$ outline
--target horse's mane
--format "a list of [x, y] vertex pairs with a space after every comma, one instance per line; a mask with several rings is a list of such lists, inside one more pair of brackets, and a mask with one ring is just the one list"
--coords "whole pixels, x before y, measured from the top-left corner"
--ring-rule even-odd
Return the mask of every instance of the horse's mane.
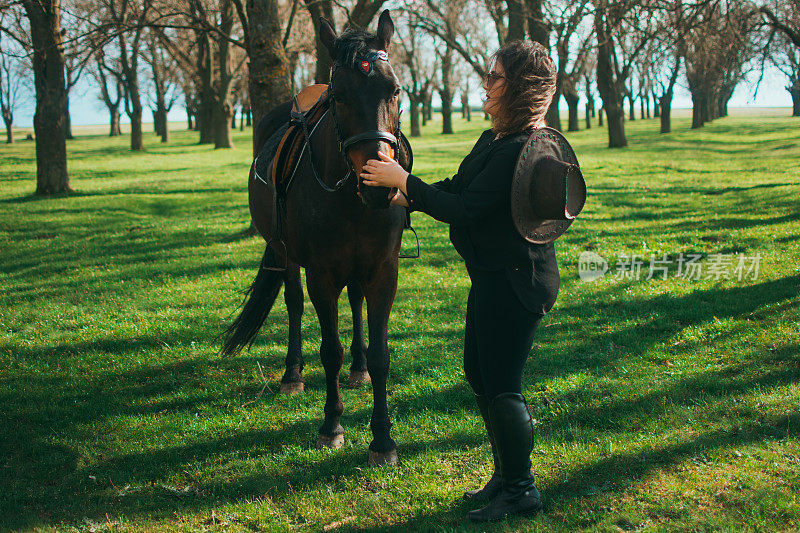
[[376, 39], [376, 35], [359, 28], [350, 28], [346, 30], [336, 39], [335, 44], [337, 55], [336, 62], [343, 66], [352, 67], [355, 63], [357, 57], [364, 54], [369, 48], [368, 43]]

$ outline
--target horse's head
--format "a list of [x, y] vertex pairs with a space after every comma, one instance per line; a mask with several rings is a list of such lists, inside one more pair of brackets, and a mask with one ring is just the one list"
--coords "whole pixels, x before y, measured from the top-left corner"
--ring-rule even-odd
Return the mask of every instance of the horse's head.
[[400, 84], [388, 60], [388, 48], [395, 28], [387, 9], [380, 16], [376, 35], [359, 29], [347, 29], [338, 37], [334, 28], [326, 19], [320, 19], [320, 38], [328, 49], [334, 62], [330, 84], [334, 116], [338, 125], [339, 140], [346, 157], [354, 169], [362, 200], [367, 206], [375, 208], [386, 208], [397, 189], [363, 186], [360, 175], [363, 165], [370, 159], [377, 159], [379, 150], [394, 156], [398, 147], [396, 137], [399, 133], [399, 106]]

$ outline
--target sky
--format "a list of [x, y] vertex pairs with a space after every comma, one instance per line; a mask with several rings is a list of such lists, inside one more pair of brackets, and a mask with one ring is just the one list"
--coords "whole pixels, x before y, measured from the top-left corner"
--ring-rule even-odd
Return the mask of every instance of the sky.
[[[768, 68], [754, 98], [753, 92], [759, 73], [753, 73], [743, 82], [738, 85], [729, 104], [729, 108], [746, 107], [792, 107], [791, 95], [785, 88], [788, 83], [787, 77], [776, 68]], [[102, 125], [108, 123], [108, 112], [99, 97], [99, 90], [91, 83], [95, 80], [87, 76], [70, 92], [70, 110], [73, 125]], [[32, 127], [34, 107], [32, 95], [28, 94], [15, 113], [15, 126], [20, 127]], [[673, 103], [673, 109], [691, 108], [691, 99], [684, 80], [684, 85], [678, 85]], [[169, 121], [186, 121], [185, 111], [179, 100], [169, 115]], [[145, 109], [143, 118], [144, 122], [152, 122], [152, 114], [144, 101]], [[471, 95], [472, 106], [477, 106], [481, 95], [478, 91]], [[566, 110], [566, 105], [562, 97], [560, 108]], [[122, 122], [127, 124], [128, 120], [123, 111]], [[438, 106], [439, 102], [435, 97], [433, 105]], [[461, 104], [457, 97], [454, 104]], [[583, 109], [583, 99], [579, 107]]]

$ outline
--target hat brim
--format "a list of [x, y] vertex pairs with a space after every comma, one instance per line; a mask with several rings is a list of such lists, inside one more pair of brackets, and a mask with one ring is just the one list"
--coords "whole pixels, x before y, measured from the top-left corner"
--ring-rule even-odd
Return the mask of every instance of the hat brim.
[[537, 244], [545, 244], [553, 241], [565, 232], [575, 219], [543, 219], [537, 216], [529, 199], [530, 191], [533, 181], [528, 177], [539, 159], [546, 157], [552, 157], [578, 166], [578, 160], [573, 150], [561, 133], [554, 129], [546, 127], [542, 127], [535, 130], [521, 150], [516, 167], [511, 192], [511, 212], [513, 221], [520, 235], [528, 241]]

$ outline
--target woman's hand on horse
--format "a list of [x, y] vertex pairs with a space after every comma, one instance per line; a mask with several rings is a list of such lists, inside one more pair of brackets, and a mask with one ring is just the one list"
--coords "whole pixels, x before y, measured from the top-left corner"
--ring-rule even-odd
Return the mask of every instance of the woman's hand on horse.
[[386, 154], [379, 151], [378, 153], [380, 160], [370, 159], [364, 166], [361, 175], [363, 183], [370, 186], [395, 187], [407, 194], [406, 181], [409, 173], [402, 168], [396, 161]]

